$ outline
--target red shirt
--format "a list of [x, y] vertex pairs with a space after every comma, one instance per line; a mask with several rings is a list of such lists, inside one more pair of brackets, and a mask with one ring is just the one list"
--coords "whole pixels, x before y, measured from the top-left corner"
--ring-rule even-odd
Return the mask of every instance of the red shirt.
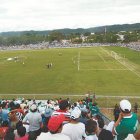
[[28, 140], [28, 135], [24, 135], [26, 136], [19, 138], [14, 139], [16, 140]]
[[5, 136], [8, 129], [8, 127], [0, 127], [0, 138], [3, 138]]

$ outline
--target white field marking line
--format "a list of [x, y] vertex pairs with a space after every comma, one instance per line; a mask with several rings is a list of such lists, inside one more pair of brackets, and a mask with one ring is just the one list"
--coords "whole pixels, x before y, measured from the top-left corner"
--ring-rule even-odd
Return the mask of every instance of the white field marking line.
[[[128, 71], [128, 69], [110, 69], [112, 68], [106, 69], [81, 69], [80, 66], [80, 53], [79, 51], [78, 60], [78, 71]], [[105, 60], [103, 60], [104, 58], [103, 59], [101, 58], [105, 63]], [[96, 54], [100, 55], [98, 53]], [[99, 57], [100, 57], [101, 56], [99, 56]]]
[[78, 72], [80, 69], [80, 53], [79, 51], [78, 58]]
[[106, 63], [106, 62], [103, 56], [102, 56], [98, 53], [97, 53], [100, 58]]
[[[66, 92], [66, 94], [52, 93], [36, 94], [38, 93], [30, 94], [23, 94], [19, 93], [15, 94], [11, 93], [13, 94], [7, 93], [0, 93], [0, 96], [5, 95], [3, 96], [8, 96], [6, 95], [11, 96], [15, 96], [19, 97], [23, 95], [28, 96], [39, 96], [43, 95], [43, 96], [47, 95], [52, 96], [81, 96], [85, 97], [85, 94], [74, 94], [70, 93], [72, 94], [67, 94]], [[96, 98], [127, 98], [125, 99], [130, 98], [140, 98], [140, 96], [110, 96], [100, 95], [96, 95]], [[139, 94], [137, 93], [128, 93], [132, 95], [135, 94]], [[127, 93], [118, 93], [121, 94], [129, 94]], [[104, 94], [108, 94], [110, 93], [106, 93]], [[116, 95], [118, 94], [117, 92]]]
[[[120, 61], [116, 59], [113, 56], [110, 55], [110, 53], [106, 50], [104, 48], [102, 48], [105, 52], [107, 52], [107, 54], [109, 54], [110, 56], [122, 64], [124, 66], [129, 70], [135, 74], [140, 78], [140, 74], [138, 74], [137, 72], [134, 71], [134, 69], [130, 68], [130, 66], [128, 64], [127, 65]], [[127, 66], [128, 65], [128, 66]]]
[[127, 69], [80, 69], [80, 71], [130, 71]]

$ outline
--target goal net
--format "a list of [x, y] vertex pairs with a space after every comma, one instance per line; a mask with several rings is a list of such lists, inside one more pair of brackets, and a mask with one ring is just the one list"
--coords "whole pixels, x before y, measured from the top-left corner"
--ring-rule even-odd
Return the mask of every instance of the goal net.
[[112, 51], [111, 50], [111, 55], [114, 59], [118, 60], [120, 58], [118, 54], [116, 52]]

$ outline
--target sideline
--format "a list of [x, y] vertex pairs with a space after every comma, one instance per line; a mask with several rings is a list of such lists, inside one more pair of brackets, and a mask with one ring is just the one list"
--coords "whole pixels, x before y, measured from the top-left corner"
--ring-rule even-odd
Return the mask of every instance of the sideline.
[[[78, 94], [80, 95], [76, 94], [58, 94], [54, 93], [53, 95], [53, 93], [43, 94], [17, 94], [19, 93], [15, 94], [6, 93], [8, 94], [4, 93], [6, 94], [2, 93], [0, 93], [0, 96], [4, 95], [7, 96], [7, 95], [10, 96], [8, 95], [15, 96], [19, 96], [19, 97], [23, 95], [26, 96], [40, 96], [41, 95], [46, 96], [44, 95], [49, 96], [66, 96], [73, 97], [71, 96], [75, 97], [79, 97], [77, 96], [84, 97], [86, 96], [86, 94]], [[96, 98], [140, 98], [140, 96], [110, 96], [100, 95], [96, 95]], [[123, 94], [125, 93], [120, 93]], [[135, 93], [130, 93], [133, 94]]]

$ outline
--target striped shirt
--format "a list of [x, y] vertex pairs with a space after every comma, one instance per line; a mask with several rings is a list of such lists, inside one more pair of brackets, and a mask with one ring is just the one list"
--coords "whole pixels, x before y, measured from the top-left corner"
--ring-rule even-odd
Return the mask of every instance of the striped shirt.
[[52, 116], [56, 116], [62, 114], [66, 115], [65, 116], [65, 119], [63, 123], [64, 124], [71, 122], [70, 121], [70, 116], [71, 116], [70, 112], [63, 110], [59, 109], [59, 110], [54, 111], [52, 115]]

